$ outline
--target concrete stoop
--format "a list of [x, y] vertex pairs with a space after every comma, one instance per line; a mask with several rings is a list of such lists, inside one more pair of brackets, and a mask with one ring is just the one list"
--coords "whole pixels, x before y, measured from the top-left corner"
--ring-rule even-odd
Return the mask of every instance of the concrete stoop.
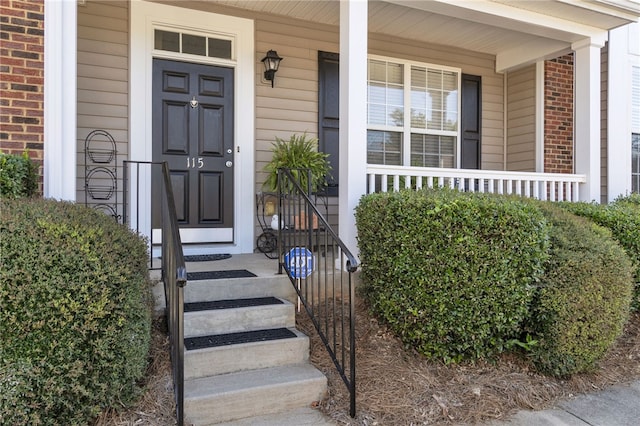
[[317, 410], [312, 408], [300, 408], [281, 413], [257, 416], [234, 421], [221, 423], [220, 426], [335, 426], [336, 424]]
[[266, 305], [248, 307], [210, 310], [184, 313], [184, 329], [185, 337], [212, 335], [284, 327], [295, 327], [295, 313], [294, 306], [287, 301], [280, 304]]
[[261, 369], [278, 366], [308, 362], [309, 354], [309, 338], [296, 329], [289, 329], [297, 336], [293, 338], [221, 346], [185, 351], [185, 379], [211, 376], [235, 372], [244, 370]]
[[[257, 425], [318, 425], [329, 424], [321, 413], [309, 407], [324, 398], [327, 391], [327, 378], [309, 363], [309, 338], [295, 328], [295, 293], [286, 276], [263, 278], [221, 279], [208, 282], [190, 281], [185, 288], [186, 303], [211, 302], [215, 305], [212, 309], [209, 304], [199, 304], [197, 308], [185, 313], [185, 424], [198, 426], [218, 424]], [[252, 300], [277, 297], [272, 303], [261, 302], [252, 307]], [[207, 342], [214, 345], [208, 348]]]
[[306, 406], [322, 399], [326, 391], [326, 376], [309, 364], [298, 364], [255, 370], [250, 370], [185, 381], [185, 406], [186, 422], [197, 425], [207, 425], [260, 415], [277, 413]]

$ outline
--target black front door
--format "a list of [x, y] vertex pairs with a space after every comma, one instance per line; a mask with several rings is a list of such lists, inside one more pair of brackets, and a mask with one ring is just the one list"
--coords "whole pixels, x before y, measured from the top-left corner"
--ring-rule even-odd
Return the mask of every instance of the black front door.
[[[233, 178], [233, 149], [234, 145], [233, 126], [233, 84], [234, 70], [229, 68], [157, 59], [153, 59], [153, 162], [168, 161], [182, 239], [186, 243], [233, 242], [233, 197], [234, 193]], [[157, 230], [160, 226], [160, 186], [155, 184], [160, 176], [156, 174], [152, 181], [153, 228]]]

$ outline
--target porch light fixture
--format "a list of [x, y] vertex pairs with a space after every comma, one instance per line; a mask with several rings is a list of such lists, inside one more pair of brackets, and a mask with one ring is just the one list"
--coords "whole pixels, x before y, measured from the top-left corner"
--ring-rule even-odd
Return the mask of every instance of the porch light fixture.
[[279, 57], [276, 51], [273, 50], [269, 50], [266, 55], [261, 61], [263, 62], [265, 69], [264, 73], [264, 77], [267, 81], [271, 81], [272, 89], [274, 86], [275, 74], [278, 70], [280, 62], [283, 58]]

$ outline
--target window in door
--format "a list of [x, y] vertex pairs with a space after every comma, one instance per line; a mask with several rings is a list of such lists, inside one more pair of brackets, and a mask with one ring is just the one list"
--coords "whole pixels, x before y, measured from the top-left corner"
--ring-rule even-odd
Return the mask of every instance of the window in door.
[[367, 161], [371, 164], [380, 164], [428, 167], [456, 167], [458, 162], [459, 119], [460, 113], [459, 101], [460, 73], [458, 69], [442, 68], [424, 64], [370, 57], [368, 65], [368, 97], [367, 101], [368, 141]]
[[156, 29], [154, 32], [154, 48], [158, 50], [218, 58], [225, 59], [233, 59], [233, 40], [220, 37], [209, 37], [178, 32]]

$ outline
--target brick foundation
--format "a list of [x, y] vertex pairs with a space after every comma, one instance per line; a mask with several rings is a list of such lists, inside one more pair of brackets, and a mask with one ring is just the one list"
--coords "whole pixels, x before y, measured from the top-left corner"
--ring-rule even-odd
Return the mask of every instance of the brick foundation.
[[42, 174], [44, 135], [44, 89], [44, 0], [1, 0], [0, 7], [0, 151], [13, 154], [20, 154], [27, 149], [30, 155], [39, 165], [40, 174], [39, 193], [42, 194]]

